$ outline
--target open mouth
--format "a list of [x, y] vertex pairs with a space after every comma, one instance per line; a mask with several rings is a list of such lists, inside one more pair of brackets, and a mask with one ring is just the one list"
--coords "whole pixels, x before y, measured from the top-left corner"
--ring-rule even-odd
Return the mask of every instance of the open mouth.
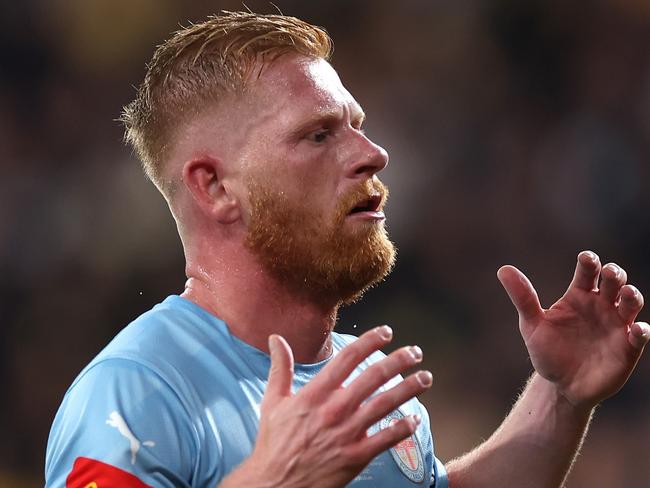
[[380, 194], [376, 194], [364, 199], [357, 202], [355, 206], [350, 210], [349, 215], [367, 212], [374, 213], [380, 213], [381, 211], [382, 196]]

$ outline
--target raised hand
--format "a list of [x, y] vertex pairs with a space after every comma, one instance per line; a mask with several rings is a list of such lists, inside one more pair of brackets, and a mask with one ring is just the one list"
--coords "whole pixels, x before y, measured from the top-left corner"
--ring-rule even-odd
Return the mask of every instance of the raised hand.
[[264, 480], [259, 486], [306, 487], [332, 488], [344, 486], [356, 477], [374, 457], [414, 433], [420, 419], [416, 416], [406, 417], [373, 435], [366, 435], [369, 428], [402, 404], [429, 388], [432, 383], [431, 373], [422, 371], [412, 374], [392, 388], [371, 397], [385, 383], [421, 361], [423, 352], [415, 346], [401, 348], [368, 368], [346, 387], [341, 385], [364, 359], [391, 341], [393, 331], [384, 325], [365, 333], [355, 342], [345, 348], [309, 383], [296, 394], [292, 394], [293, 358], [290, 347], [282, 337], [275, 335], [269, 338], [272, 364], [267, 388], [261, 407], [260, 428], [253, 453], [221, 486], [258, 486], [255, 480]]
[[597, 255], [587, 250], [579, 254], [574, 277], [565, 294], [547, 310], [542, 308], [535, 290], [529, 280], [518, 270], [511, 266], [504, 266], [498, 272], [498, 276], [519, 314], [519, 326], [533, 365], [538, 374], [555, 384], [560, 394], [576, 407], [590, 408], [617, 392], [623, 385], [633, 370], [650, 336], [650, 326], [643, 322], [634, 322], [643, 305], [643, 296], [634, 286], [626, 284], [627, 273], [613, 262], [602, 267]]

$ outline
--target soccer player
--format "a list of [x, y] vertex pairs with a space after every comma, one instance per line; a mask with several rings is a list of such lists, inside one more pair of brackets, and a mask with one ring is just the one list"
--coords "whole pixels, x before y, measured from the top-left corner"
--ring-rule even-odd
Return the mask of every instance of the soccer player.
[[392, 329], [381, 326], [355, 338], [333, 332], [339, 307], [360, 298], [364, 291], [387, 276], [396, 255], [384, 227], [384, 206], [389, 192], [376, 176], [389, 162], [386, 152], [363, 135], [364, 112], [328, 62], [332, 45], [325, 31], [289, 16], [226, 13], [178, 32], [156, 50], [136, 99], [124, 110], [127, 138], [142, 159], [146, 172], [168, 202], [184, 247], [188, 280], [180, 296], [171, 296], [127, 326], [79, 375], [66, 394], [53, 425], [47, 448], [46, 479], [47, 487], [325, 487], [541, 487], [560, 486], [568, 472], [588, 426], [593, 407], [623, 386], [650, 336], [649, 324], [635, 322], [644, 300], [616, 264], [602, 265], [591, 251], [579, 254], [574, 278], [565, 295], [548, 310], [543, 309], [530, 282], [514, 267], [505, 266], [497, 273], [519, 313], [521, 331], [536, 371], [502, 426], [480, 447], [445, 466], [436, 458], [426, 410], [415, 398], [433, 384], [428, 371], [399, 376], [423, 359], [418, 346], [403, 347], [385, 357], [379, 350], [391, 341]]

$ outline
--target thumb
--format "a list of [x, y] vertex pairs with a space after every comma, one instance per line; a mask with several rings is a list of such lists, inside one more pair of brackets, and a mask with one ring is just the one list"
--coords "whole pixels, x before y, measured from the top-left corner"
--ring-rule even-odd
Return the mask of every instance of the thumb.
[[269, 335], [269, 347], [271, 360], [271, 364], [265, 396], [270, 398], [285, 397], [291, 395], [291, 388], [293, 379], [294, 365], [292, 350], [284, 338], [276, 334]]
[[536, 292], [533, 286], [525, 275], [519, 270], [513, 266], [508, 265], [500, 268], [497, 273], [497, 276], [518, 312], [521, 319], [527, 320], [531, 320], [537, 317], [542, 311], [540, 303]]

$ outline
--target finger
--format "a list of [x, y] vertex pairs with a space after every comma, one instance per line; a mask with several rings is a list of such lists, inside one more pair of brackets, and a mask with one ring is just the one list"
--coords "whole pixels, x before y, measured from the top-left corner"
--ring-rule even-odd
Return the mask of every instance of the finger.
[[599, 288], [600, 295], [608, 302], [615, 302], [618, 298], [621, 288], [627, 282], [627, 275], [624, 270], [614, 263], [609, 263], [602, 267], [601, 276], [601, 281]]
[[318, 400], [324, 396], [328, 396], [333, 391], [339, 388], [360, 363], [371, 354], [390, 342], [392, 338], [392, 329], [387, 326], [381, 326], [373, 329], [360, 336], [359, 339], [344, 348], [338, 353], [336, 357], [327, 364], [320, 373], [301, 390], [300, 394], [304, 396], [311, 396]]
[[345, 395], [341, 395], [341, 401], [345, 410], [353, 411], [372, 394], [383, 385], [396, 376], [421, 361], [423, 356], [421, 349], [417, 346], [407, 346], [395, 351], [385, 358], [369, 367], [352, 382], [345, 390]]
[[632, 285], [625, 285], [620, 290], [621, 301], [618, 307], [618, 313], [622, 320], [627, 324], [634, 322], [638, 314], [643, 307], [644, 301], [642, 294], [638, 290], [637, 288]]
[[528, 279], [523, 273], [513, 266], [508, 265], [500, 268], [497, 273], [498, 278], [509, 296], [513, 304], [517, 310], [521, 318], [529, 320], [538, 316], [542, 311], [536, 291]]
[[421, 421], [420, 415], [412, 415], [404, 418], [372, 435], [364, 438], [359, 442], [357, 449], [366, 459], [370, 460], [408, 437], [414, 433]]
[[419, 371], [411, 375], [394, 387], [373, 397], [369, 401], [356, 411], [351, 420], [354, 429], [360, 432], [365, 432], [369, 427], [383, 418], [400, 406], [430, 388], [433, 380], [432, 374], [428, 371]]
[[636, 322], [630, 327], [630, 331], [628, 335], [628, 341], [633, 347], [639, 351], [643, 349], [650, 339], [650, 325], [645, 322]]
[[267, 386], [265, 395], [265, 399], [269, 398], [272, 401], [279, 397], [285, 397], [291, 395], [291, 388], [293, 379], [294, 367], [293, 355], [290, 347], [284, 338], [278, 335], [274, 334], [269, 337], [269, 347], [271, 359], [271, 364]]
[[591, 251], [583, 251], [578, 255], [576, 267], [573, 279], [569, 286], [569, 290], [575, 288], [584, 291], [591, 291], [597, 288], [599, 275], [601, 270], [601, 265], [599, 257]]

